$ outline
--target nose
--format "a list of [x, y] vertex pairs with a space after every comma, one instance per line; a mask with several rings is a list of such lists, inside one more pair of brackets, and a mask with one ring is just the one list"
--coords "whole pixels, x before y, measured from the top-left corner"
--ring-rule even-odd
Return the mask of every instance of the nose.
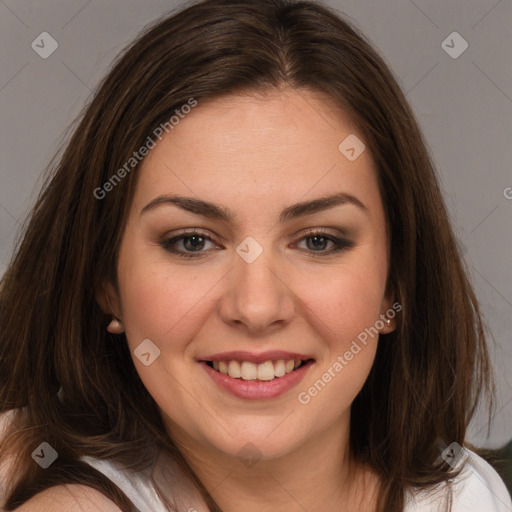
[[249, 263], [237, 255], [235, 259], [235, 266], [226, 277], [228, 281], [220, 302], [220, 314], [223, 321], [233, 327], [242, 328], [248, 333], [261, 335], [270, 333], [289, 323], [295, 313], [296, 305], [296, 296], [291, 287], [289, 273], [284, 271], [276, 262], [272, 255], [270, 250], [265, 250], [256, 260]]

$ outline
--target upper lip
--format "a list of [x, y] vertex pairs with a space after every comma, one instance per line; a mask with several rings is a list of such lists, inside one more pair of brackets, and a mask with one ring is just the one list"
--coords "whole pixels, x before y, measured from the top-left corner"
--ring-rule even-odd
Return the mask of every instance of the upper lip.
[[303, 360], [313, 359], [312, 356], [303, 354], [279, 350], [272, 350], [259, 353], [255, 353], [246, 351], [234, 351], [218, 353], [213, 355], [199, 358], [200, 361], [229, 361], [234, 360], [251, 362], [255, 364], [259, 364], [271, 360]]

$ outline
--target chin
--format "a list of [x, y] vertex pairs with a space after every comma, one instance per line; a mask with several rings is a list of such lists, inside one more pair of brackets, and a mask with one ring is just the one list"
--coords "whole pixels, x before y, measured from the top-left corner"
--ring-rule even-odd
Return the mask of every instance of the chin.
[[243, 463], [246, 459], [249, 461], [278, 459], [288, 454], [301, 445], [301, 439], [291, 435], [282, 436], [283, 432], [276, 432], [275, 426], [264, 431], [247, 431], [243, 434], [237, 434], [232, 437], [228, 435], [219, 440], [208, 439], [208, 444], [230, 457], [234, 457], [239, 458]]

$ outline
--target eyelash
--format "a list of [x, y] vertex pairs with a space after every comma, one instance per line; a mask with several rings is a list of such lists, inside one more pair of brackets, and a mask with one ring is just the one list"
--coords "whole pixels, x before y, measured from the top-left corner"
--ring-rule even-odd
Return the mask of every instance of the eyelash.
[[[335, 247], [329, 251], [314, 251], [310, 250], [312, 257], [326, 257], [339, 252], [344, 251], [353, 247], [354, 243], [350, 241], [341, 239], [320, 230], [311, 230], [298, 241], [300, 241], [317, 236], [325, 239], [335, 244]], [[179, 251], [171, 247], [179, 241], [183, 239], [191, 238], [194, 236], [199, 236], [204, 239], [215, 243], [211, 237], [205, 233], [200, 231], [190, 231], [162, 241], [160, 244], [165, 250], [184, 258], [195, 258], [202, 257], [202, 253], [207, 251], [187, 252]]]

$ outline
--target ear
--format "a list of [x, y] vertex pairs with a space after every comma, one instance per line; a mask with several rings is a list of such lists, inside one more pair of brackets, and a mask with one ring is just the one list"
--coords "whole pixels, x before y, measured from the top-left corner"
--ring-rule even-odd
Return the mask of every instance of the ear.
[[393, 298], [391, 294], [387, 293], [382, 302], [381, 307], [381, 312], [379, 318], [384, 325], [379, 331], [382, 334], [387, 334], [394, 331], [396, 328], [396, 315], [402, 310], [402, 306], [396, 301], [393, 302]]
[[113, 284], [109, 281], [105, 281], [100, 285], [96, 291], [96, 300], [98, 304], [104, 313], [108, 315], [114, 316], [119, 319], [121, 318], [121, 312], [120, 303], [117, 292]]

